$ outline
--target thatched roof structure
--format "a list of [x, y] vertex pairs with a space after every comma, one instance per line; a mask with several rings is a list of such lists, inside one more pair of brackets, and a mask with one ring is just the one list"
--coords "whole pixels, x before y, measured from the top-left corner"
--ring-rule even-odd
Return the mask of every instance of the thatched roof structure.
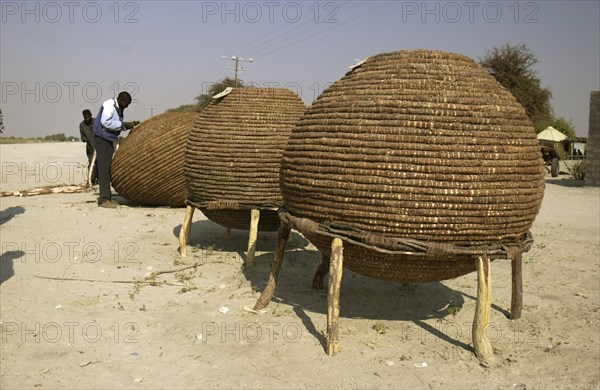
[[234, 88], [230, 93], [215, 100], [201, 113], [189, 136], [185, 156], [185, 175], [189, 193], [186, 203], [202, 210], [208, 218], [226, 227], [241, 229], [249, 229], [249, 209], [270, 210], [261, 213], [259, 230], [277, 230], [278, 220], [274, 209], [283, 203], [279, 187], [279, 176], [281, 156], [292, 128], [305, 110], [305, 106], [299, 97], [289, 90], [281, 88]]
[[127, 137], [122, 139], [119, 148], [112, 159], [111, 171], [112, 185], [119, 194], [125, 198], [142, 204], [158, 206], [183, 206], [187, 195], [183, 171], [184, 155], [186, 141], [198, 114], [191, 112], [173, 112], [157, 115], [139, 124]]
[[[301, 119], [290, 137], [282, 159], [281, 188], [289, 218], [323, 253], [328, 253], [332, 236], [352, 237], [359, 245], [345, 245], [345, 265], [358, 272], [383, 279], [420, 282], [455, 277], [475, 270], [473, 255], [464, 255], [471, 249], [477, 254], [477, 247], [498, 248], [498, 257], [507, 257], [502, 247], [524, 247], [529, 241], [528, 232], [541, 205], [544, 186], [544, 169], [536, 134], [524, 110], [512, 95], [474, 61], [462, 55], [437, 51], [415, 50], [381, 54], [371, 57], [323, 92]], [[457, 246], [465, 249], [459, 256]]]

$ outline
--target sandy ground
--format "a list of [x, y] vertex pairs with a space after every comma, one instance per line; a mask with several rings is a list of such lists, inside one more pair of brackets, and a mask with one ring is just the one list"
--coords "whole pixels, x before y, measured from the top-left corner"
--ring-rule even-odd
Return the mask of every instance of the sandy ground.
[[[276, 237], [274, 233], [259, 233], [257, 264], [252, 268], [242, 267], [248, 232], [234, 231], [233, 240], [226, 240], [224, 229], [196, 213], [187, 258], [179, 258], [177, 237], [184, 215], [184, 209], [144, 207], [129, 203], [117, 210], [99, 209], [93, 193], [0, 198], [1, 249], [0, 296], [0, 388], [481, 388], [501, 389], [600, 388], [600, 241], [599, 188], [587, 188], [563, 175], [555, 179], [548, 177], [542, 209], [533, 226], [534, 248], [524, 256], [524, 307], [522, 319], [514, 322], [506, 317], [510, 302], [510, 262], [492, 263], [493, 301], [489, 334], [495, 349], [496, 364], [487, 368], [480, 365], [473, 352], [469, 331], [475, 309], [476, 279], [475, 273], [441, 283], [406, 285], [380, 282], [345, 270], [341, 295], [341, 352], [336, 358], [325, 356], [323, 334], [326, 324], [326, 292], [311, 289], [311, 279], [320, 259], [318, 252], [296, 232], [286, 255], [275, 296], [264, 315], [244, 312], [244, 306], [252, 307], [268, 276]], [[84, 144], [71, 144], [0, 145], [2, 190], [21, 190], [47, 184], [78, 184], [84, 182]], [[196, 263], [201, 265], [182, 272], [161, 274], [150, 283], [141, 283], [151, 272], [176, 269]], [[90, 279], [94, 281], [69, 281], [45, 279], [39, 277]], [[449, 303], [461, 309], [453, 315], [442, 309]]]

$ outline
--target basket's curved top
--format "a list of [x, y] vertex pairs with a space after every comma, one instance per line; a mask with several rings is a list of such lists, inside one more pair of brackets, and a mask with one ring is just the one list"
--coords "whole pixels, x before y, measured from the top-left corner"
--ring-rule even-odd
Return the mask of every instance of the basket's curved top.
[[286, 208], [293, 215], [320, 222], [327, 221], [386, 236], [467, 245], [476, 245], [515, 239], [528, 231], [540, 207], [544, 186], [544, 169], [536, 134], [524, 110], [512, 95], [474, 61], [462, 55], [437, 51], [415, 50], [380, 54], [369, 58], [323, 92], [294, 128], [283, 155], [280, 182]]
[[290, 90], [281, 88], [234, 88], [229, 94], [214, 100], [200, 115], [189, 135], [186, 147], [184, 171], [189, 194], [186, 203], [202, 208], [221, 209], [236, 209], [246, 205], [275, 207], [281, 204], [282, 200], [279, 188], [279, 175], [281, 156], [291, 130], [306, 108], [301, 99]]
[[111, 163], [111, 178], [113, 187], [123, 197], [143, 204], [159, 206], [183, 206], [187, 195], [183, 170], [184, 154], [186, 141], [198, 114], [194, 112], [171, 112], [154, 116], [141, 123], [126, 137], [120, 141], [120, 145]]

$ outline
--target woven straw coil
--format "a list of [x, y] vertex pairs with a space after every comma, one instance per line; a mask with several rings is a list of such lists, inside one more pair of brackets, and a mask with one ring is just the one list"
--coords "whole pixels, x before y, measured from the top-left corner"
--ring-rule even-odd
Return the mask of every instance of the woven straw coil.
[[183, 171], [183, 165], [186, 139], [198, 114], [191, 112], [175, 112], [157, 115], [139, 124], [126, 138], [122, 139], [119, 148], [115, 154], [111, 164], [111, 173], [112, 185], [121, 196], [139, 203], [157, 206], [184, 206], [187, 193]]
[[[293, 131], [282, 159], [281, 187], [285, 205], [291, 217], [304, 218], [317, 222], [330, 222], [384, 237], [395, 237], [466, 246], [486, 245], [494, 243], [517, 245], [531, 226], [543, 200], [544, 170], [536, 134], [525, 112], [512, 95], [474, 61], [461, 55], [437, 51], [416, 50], [381, 54], [370, 58], [327, 89], [307, 111]], [[473, 258], [447, 255], [413, 256], [388, 256], [349, 246], [344, 249], [345, 264], [358, 272], [385, 279], [409, 281], [441, 280], [474, 271]], [[328, 253], [330, 240], [308, 232], [307, 236], [321, 251]]]
[[248, 230], [251, 209], [262, 209], [258, 230], [277, 230], [278, 218], [274, 209], [283, 203], [279, 187], [279, 176], [281, 156], [292, 128], [305, 110], [305, 106], [299, 97], [289, 90], [280, 88], [234, 88], [228, 95], [214, 100], [200, 115], [189, 136], [185, 156], [185, 174], [189, 195], [186, 203], [202, 210], [208, 218], [226, 227]]

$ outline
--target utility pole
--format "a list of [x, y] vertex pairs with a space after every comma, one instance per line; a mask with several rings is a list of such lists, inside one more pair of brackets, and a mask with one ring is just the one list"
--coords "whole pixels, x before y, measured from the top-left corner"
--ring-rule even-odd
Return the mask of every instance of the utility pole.
[[243, 62], [247, 62], [249, 63], [253, 62], [253, 58], [246, 59], [242, 58], [244, 57], [232, 56], [229, 58], [226, 56], [222, 56], [222, 59], [235, 61], [235, 65], [234, 68], [227, 66], [226, 65], [226, 69], [230, 69], [234, 69], [235, 73], [234, 79], [235, 83], [236, 87], [237, 86], [238, 80], [238, 71], [248, 71], [239, 63]]
[[150, 114], [152, 118], [154, 110], [155, 109], [159, 108], [159, 106], [145, 106], [145, 109], [150, 109]]

